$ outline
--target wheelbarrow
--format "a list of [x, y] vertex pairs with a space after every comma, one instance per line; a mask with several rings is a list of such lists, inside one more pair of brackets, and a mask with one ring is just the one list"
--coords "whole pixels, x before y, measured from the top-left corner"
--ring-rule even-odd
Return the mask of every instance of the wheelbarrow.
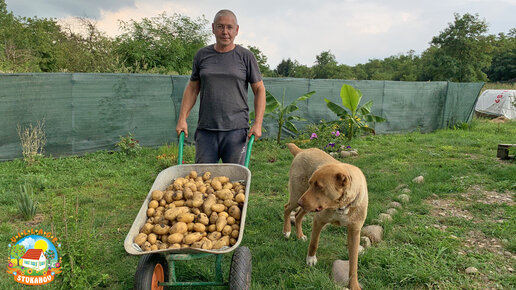
[[[248, 168], [252, 147], [255, 138], [253, 134], [248, 143], [245, 165], [216, 163], [217, 164], [182, 164], [184, 139], [184, 131], [179, 136], [178, 165], [167, 168], [160, 172], [156, 178], [131, 227], [124, 242], [125, 251], [132, 255], [141, 255], [135, 274], [135, 289], [164, 289], [164, 287], [185, 286], [225, 286], [231, 289], [249, 289], [251, 278], [252, 262], [250, 249], [244, 246], [239, 246], [243, 236], [251, 178], [251, 174]], [[237, 181], [245, 185], [245, 200], [242, 207], [239, 234], [237, 241], [234, 245], [216, 250], [209, 250], [193, 248], [168, 249], [148, 251], [144, 251], [133, 241], [146, 221], [148, 205], [152, 198], [151, 193], [155, 190], [164, 190], [175, 178], [187, 176], [192, 169], [198, 172], [210, 171], [213, 176], [227, 176], [233, 182]], [[182, 282], [177, 280], [175, 267], [177, 261], [186, 261], [211, 257], [215, 256], [215, 281], [196, 281]], [[222, 259], [224, 254], [234, 251], [231, 262], [228, 281], [225, 281], [222, 268]]]

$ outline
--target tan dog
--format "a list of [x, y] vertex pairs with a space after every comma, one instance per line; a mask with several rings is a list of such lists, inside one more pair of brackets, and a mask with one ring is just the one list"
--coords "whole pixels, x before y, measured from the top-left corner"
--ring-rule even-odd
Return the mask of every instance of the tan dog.
[[360, 169], [352, 165], [343, 163], [338, 161], [323, 151], [315, 148], [307, 149], [301, 149], [291, 143], [286, 145], [294, 156], [289, 174], [289, 189], [290, 197], [289, 201], [284, 207], [284, 219], [283, 234], [288, 238], [291, 232], [290, 213], [299, 206], [301, 207], [296, 214], [295, 225], [298, 239], [307, 240], [302, 231], [302, 219], [306, 213], [315, 211], [311, 238], [306, 261], [309, 266], [315, 265], [317, 261], [316, 255], [321, 231], [328, 222], [337, 225], [347, 226], [347, 233], [349, 260], [349, 288], [354, 289], [360, 289], [357, 276], [358, 264], [358, 253], [360, 241], [360, 233], [367, 214], [368, 200], [368, 194], [366, 178]]

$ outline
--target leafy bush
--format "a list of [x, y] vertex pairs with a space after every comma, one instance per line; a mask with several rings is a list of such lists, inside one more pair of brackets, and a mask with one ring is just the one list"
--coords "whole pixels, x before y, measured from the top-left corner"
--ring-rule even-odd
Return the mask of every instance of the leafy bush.
[[[284, 129], [292, 132], [296, 134], [299, 132], [297, 128], [292, 121], [306, 121], [305, 119], [295, 115], [290, 114], [294, 112], [299, 109], [297, 102], [306, 100], [310, 98], [316, 91], [312, 91], [301, 96], [294, 101], [287, 105], [285, 105], [285, 89], [280, 103], [269, 91], [266, 91], [266, 108], [264, 117], [269, 117], [273, 119], [277, 122], [278, 126], [277, 142], [279, 145], [281, 138], [281, 134]], [[254, 111], [251, 115], [251, 119], [255, 118], [254, 117]]]
[[[371, 114], [371, 108], [374, 102], [370, 101], [360, 107], [359, 104], [362, 97], [361, 91], [356, 89], [349, 85], [344, 84], [341, 89], [340, 95], [344, 108], [336, 104], [325, 98], [328, 108], [340, 118], [340, 121], [331, 122], [339, 124], [340, 131], [344, 133], [349, 141], [361, 131], [367, 133], [367, 132], [375, 134], [374, 125], [375, 122], [383, 122], [387, 119]], [[348, 108], [351, 112], [351, 114], [348, 113], [345, 108]]]
[[116, 145], [122, 152], [128, 155], [135, 154], [136, 154], [141, 150], [141, 146], [139, 144], [139, 140], [135, 139], [134, 140], [134, 135], [131, 133], [127, 134], [129, 135], [124, 136], [120, 136], [120, 140], [119, 141]]
[[37, 206], [33, 199], [34, 194], [33, 187], [29, 184], [25, 184], [20, 186], [20, 192], [18, 196], [17, 202], [17, 206], [20, 212], [26, 220], [32, 220], [35, 214], [36, 214]]

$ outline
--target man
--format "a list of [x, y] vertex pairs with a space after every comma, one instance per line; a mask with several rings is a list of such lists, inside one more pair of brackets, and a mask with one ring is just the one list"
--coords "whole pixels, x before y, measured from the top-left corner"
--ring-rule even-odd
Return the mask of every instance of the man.
[[[198, 126], [194, 136], [196, 149], [195, 163], [218, 163], [220, 158], [225, 163], [233, 163], [244, 164], [246, 152], [247, 140], [252, 134], [258, 139], [262, 134], [262, 125], [266, 102], [265, 89], [256, 59], [252, 52], [238, 45], [234, 45], [234, 40], [238, 33], [239, 28], [236, 17], [230, 10], [221, 10], [215, 16], [212, 26], [212, 31], [216, 39], [216, 43], [200, 49], [194, 57], [192, 73], [184, 92], [178, 122], [176, 128], [178, 136], [183, 130], [188, 137], [188, 128], [186, 120], [200, 92], [200, 102]], [[249, 108], [247, 102], [248, 98], [247, 94], [249, 83], [254, 94], [254, 100], [255, 118], [253, 126], [249, 129]]]

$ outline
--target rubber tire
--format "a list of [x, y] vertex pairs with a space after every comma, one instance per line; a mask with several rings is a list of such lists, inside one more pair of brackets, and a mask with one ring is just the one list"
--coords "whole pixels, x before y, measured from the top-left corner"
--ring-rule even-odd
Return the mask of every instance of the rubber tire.
[[233, 254], [231, 262], [229, 278], [229, 289], [232, 290], [250, 289], [251, 284], [252, 262], [252, 256], [249, 248], [245, 247], [238, 247]]
[[[161, 271], [163, 275], [163, 281], [158, 282], [164, 282], [168, 281], [169, 276], [169, 270], [168, 263], [166, 259], [163, 255], [157, 254], [149, 254], [141, 257], [138, 264], [134, 278], [135, 279], [134, 284], [136, 290], [147, 290], [164, 289], [163, 285], [158, 287], [155, 280], [161, 276]], [[156, 269], [158, 277], [153, 277]]]

